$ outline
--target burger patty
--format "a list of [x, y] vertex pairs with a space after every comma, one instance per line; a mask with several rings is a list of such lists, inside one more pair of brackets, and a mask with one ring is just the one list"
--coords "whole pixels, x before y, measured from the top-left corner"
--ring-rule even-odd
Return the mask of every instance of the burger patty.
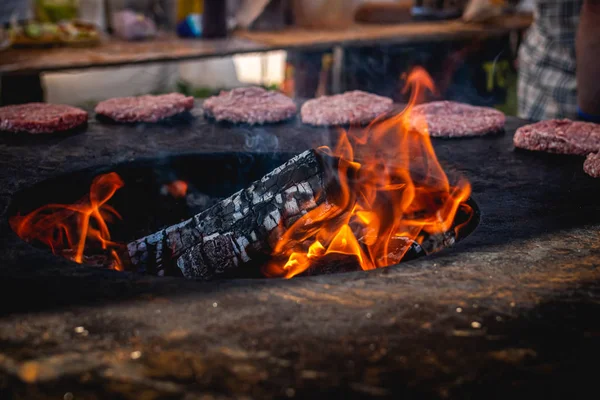
[[281, 93], [276, 91], [269, 91], [259, 87], [245, 87], [222, 92], [218, 95], [206, 99], [203, 104], [203, 108], [206, 115], [218, 121], [227, 121], [235, 123], [259, 124], [280, 122], [291, 118], [296, 114], [297, 108], [293, 100]]
[[514, 136], [513, 141], [515, 146], [523, 149], [563, 154], [584, 155], [600, 151], [600, 125], [592, 123], [573, 121], [566, 119], [554, 119], [531, 124], [518, 128]]
[[410, 118], [412, 128], [422, 131], [427, 127], [430, 136], [435, 137], [461, 137], [480, 136], [492, 133], [497, 133], [503, 131], [505, 123], [505, 117], [504, 113], [489, 107], [472, 106], [467, 104], [449, 101], [436, 101], [415, 106], [411, 111]]
[[79, 127], [87, 123], [88, 113], [81, 109], [66, 105], [42, 103], [27, 103], [29, 104], [12, 105], [0, 107], [0, 131], [15, 133], [44, 134], [65, 131]]
[[140, 122], [145, 122], [154, 123], [162, 120], [190, 110], [194, 107], [194, 98], [178, 93], [172, 93], [161, 95], [148, 95], [133, 97], [114, 98], [100, 102], [95, 109], [96, 114], [107, 117], [115, 121], [127, 123]]
[[355, 124], [365, 125], [371, 122], [379, 116], [391, 110], [393, 106], [393, 100], [389, 98], [357, 90], [330, 96], [324, 96], [306, 101], [301, 108], [301, 114], [302, 122], [312, 125], [321, 126], [329, 126]]
[[584, 163], [583, 168], [585, 173], [595, 178], [600, 178], [600, 153], [590, 153], [587, 157]]

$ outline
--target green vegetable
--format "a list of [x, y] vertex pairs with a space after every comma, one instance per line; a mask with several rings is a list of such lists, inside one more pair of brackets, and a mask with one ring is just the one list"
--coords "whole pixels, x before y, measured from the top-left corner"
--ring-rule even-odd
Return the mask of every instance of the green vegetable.
[[25, 26], [25, 34], [31, 38], [32, 38], [36, 39], [41, 37], [42, 31], [41, 26], [38, 24], [34, 23], [30, 23]]
[[35, 9], [37, 19], [43, 22], [57, 22], [65, 20], [71, 20], [77, 17], [79, 2], [78, 0], [36, 0]]

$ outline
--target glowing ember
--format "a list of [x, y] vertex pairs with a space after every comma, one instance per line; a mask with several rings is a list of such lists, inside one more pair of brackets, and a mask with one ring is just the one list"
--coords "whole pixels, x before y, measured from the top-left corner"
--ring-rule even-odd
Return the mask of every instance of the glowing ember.
[[[387, 266], [399, 262], [414, 242], [421, 243], [428, 236], [445, 233], [451, 230], [458, 210], [462, 207], [469, 214], [472, 210], [465, 203], [471, 192], [470, 184], [465, 179], [451, 185], [436, 156], [428, 134], [426, 120], [410, 121], [412, 107], [423, 99], [425, 90], [434, 91], [433, 81], [424, 69], [416, 68], [407, 76], [405, 90], [411, 90], [411, 97], [407, 107], [403, 112], [385, 121], [376, 121], [366, 128], [343, 132], [339, 143], [334, 150], [324, 147], [319, 149], [322, 153], [340, 158], [338, 169], [340, 193], [334, 204], [327, 202], [307, 213], [288, 229], [274, 250], [274, 260], [264, 268], [265, 275], [290, 278], [304, 271], [334, 253], [353, 256], [364, 270]], [[460, 230], [461, 224], [454, 229]]]
[[168, 194], [175, 198], [182, 198], [186, 196], [188, 188], [187, 182], [180, 180], [176, 180], [164, 185], [161, 189], [161, 193], [166, 194], [164, 195]]
[[9, 222], [13, 230], [24, 240], [30, 242], [40, 242], [50, 247], [54, 254], [69, 258], [78, 263], [93, 263], [94, 257], [86, 254], [88, 250], [98, 250], [102, 255], [100, 264], [105, 265], [110, 264], [111, 268], [122, 271], [123, 267], [115, 249], [122, 245], [112, 242], [107, 224], [120, 216], [115, 209], [106, 203], [124, 184], [119, 175], [113, 172], [96, 177], [90, 186], [90, 194], [72, 205], [54, 204], [45, 205], [26, 215], [12, 217]]

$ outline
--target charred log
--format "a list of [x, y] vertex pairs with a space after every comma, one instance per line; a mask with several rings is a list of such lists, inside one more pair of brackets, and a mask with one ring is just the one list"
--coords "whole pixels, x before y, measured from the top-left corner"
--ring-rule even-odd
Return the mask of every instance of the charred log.
[[[251, 277], [269, 260], [277, 243], [291, 225], [308, 212], [325, 203], [330, 205], [353, 204], [352, 198], [344, 204], [340, 185], [340, 160], [323, 153], [310, 150], [295, 157], [244, 189], [223, 200], [188, 220], [130, 243], [127, 247], [130, 262], [135, 266], [137, 271], [161, 275], [182, 275], [189, 278], [211, 279], [216, 276], [225, 277]], [[474, 212], [469, 205], [461, 206], [454, 222], [454, 226], [446, 232], [434, 234], [423, 233], [416, 242], [408, 238], [396, 237], [389, 243], [387, 255], [378, 261], [378, 265], [390, 265], [431, 254], [454, 244], [461, 229], [468, 224]], [[351, 258], [345, 257], [344, 262], [327, 257], [304, 271], [305, 275], [355, 270], [361, 267]], [[351, 188], [361, 179], [360, 171], [352, 168], [342, 168], [345, 181], [351, 186], [346, 195], [354, 196], [356, 191]], [[344, 213], [344, 205], [339, 212]]]
[[256, 255], [269, 254], [284, 231], [303, 215], [327, 199], [326, 187], [328, 180], [325, 175], [329, 167], [323, 156], [317, 154], [312, 149], [293, 158], [254, 183], [186, 221], [172, 226], [128, 244], [129, 261], [139, 270], [159, 274], [171, 273], [177, 269], [186, 277], [207, 279], [236, 267], [249, 263]]

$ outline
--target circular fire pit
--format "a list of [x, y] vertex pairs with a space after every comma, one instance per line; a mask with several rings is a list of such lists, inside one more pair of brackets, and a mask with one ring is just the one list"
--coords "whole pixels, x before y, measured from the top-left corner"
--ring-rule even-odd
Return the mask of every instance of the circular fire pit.
[[[23, 237], [15, 221], [15, 216], [25, 216], [47, 204], [64, 205], [77, 204], [78, 200], [89, 197], [90, 187], [95, 178], [104, 174], [116, 173], [123, 183], [105, 203], [114, 211], [107, 226], [111, 235], [100, 240], [102, 247], [105, 243], [114, 244], [120, 255], [124, 253], [122, 245], [169, 226], [180, 223], [214, 205], [223, 199], [251, 184], [293, 157], [292, 153], [253, 154], [244, 153], [215, 153], [211, 154], [187, 154], [160, 158], [142, 159], [110, 166], [84, 169], [41, 182], [15, 194], [8, 213], [13, 229]], [[442, 234], [423, 238], [421, 243], [413, 242], [401, 258], [405, 261], [437, 252], [463, 239], [474, 231], [479, 222], [479, 208], [473, 199], [469, 199], [457, 212], [451, 229]], [[350, 257], [337, 254], [320, 262], [317, 266], [305, 271], [304, 275], [358, 270], [360, 266]], [[112, 266], [101, 252], [95, 252], [86, 248], [81, 258], [77, 260], [73, 252], [53, 251], [58, 254], [84, 264], [106, 267]], [[248, 277], [262, 277], [261, 268], [269, 259], [264, 257], [257, 257], [252, 267], [237, 269], [221, 276], [231, 278]], [[162, 275], [181, 275], [181, 271], [175, 266], [158, 270], [144, 267], [143, 272]], [[48, 244], [35, 238], [28, 240], [33, 246], [50, 249]], [[64, 235], [63, 240], [74, 240], [65, 232], [61, 233], [59, 228], [59, 235]], [[92, 229], [88, 235], [101, 234]], [[135, 269], [131, 266], [119, 265], [125, 269]], [[69, 207], [66, 212], [73, 212]]]
[[[7, 225], [8, 218], [53, 201], [66, 204], [87, 195], [94, 177], [112, 171], [120, 172], [125, 183], [108, 204], [130, 206], [119, 211], [128, 222], [134, 221], [128, 211], [140, 206], [138, 224], [120, 227], [119, 219], [109, 226], [114, 240], [135, 238], [179, 219], [158, 221], [160, 214], [147, 215], [154, 198], [163, 199], [158, 182], [149, 181], [154, 194], [124, 195], [143, 171], [155, 178], [156, 154], [205, 151], [213, 154], [173, 157], [169, 163], [189, 157], [186, 173], [190, 175], [211, 164], [205, 160], [225, 159], [213, 152], [264, 152], [268, 155], [244, 155], [240, 160], [266, 160], [271, 166], [255, 173], [254, 178], [288, 158], [274, 152], [288, 151], [292, 155], [325, 143], [334, 147], [338, 132], [310, 129], [297, 122], [263, 128], [260, 149], [247, 147], [248, 129], [241, 127], [217, 127], [202, 118], [185, 127], [152, 126], [133, 131], [131, 126], [106, 126], [92, 121], [87, 133], [42, 144], [1, 147], [4, 239], [0, 244], [3, 259], [0, 284], [5, 368], [2, 374], [8, 396], [61, 398], [69, 391], [76, 397], [134, 398], [143, 392], [159, 398], [200, 396], [279, 398], [293, 387], [296, 398], [330, 396], [403, 398], [532, 397], [576, 396], [594, 390], [594, 370], [587, 367], [599, 357], [598, 322], [600, 283], [598, 266], [600, 213], [597, 203], [600, 185], [582, 171], [583, 159], [513, 150], [513, 133], [526, 122], [508, 117], [506, 134], [458, 141], [433, 140], [436, 153], [445, 170], [467, 177], [483, 217], [474, 233], [451, 249], [395, 267], [355, 273], [323, 275], [287, 280], [246, 279], [202, 283], [83, 267], [23, 242]], [[115, 163], [146, 156], [153, 159], [128, 173]], [[211, 182], [218, 182], [214, 165], [203, 175]], [[230, 196], [232, 187], [217, 196]], [[164, 180], [186, 178], [185, 174]]]

